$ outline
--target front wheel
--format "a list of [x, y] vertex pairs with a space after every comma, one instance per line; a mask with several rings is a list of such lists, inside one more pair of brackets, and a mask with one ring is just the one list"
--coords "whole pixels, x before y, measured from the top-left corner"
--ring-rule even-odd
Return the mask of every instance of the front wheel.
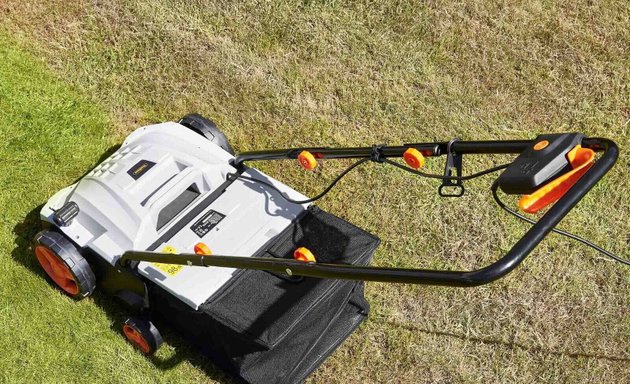
[[130, 342], [143, 353], [147, 355], [151, 355], [155, 353], [163, 343], [163, 340], [161, 334], [151, 321], [134, 317], [127, 319], [123, 325], [123, 333], [129, 342]]
[[80, 300], [92, 294], [95, 288], [95, 276], [87, 261], [82, 256], [76, 246], [60, 233], [48, 230], [45, 230], [38, 233], [35, 237], [35, 244], [34, 253], [39, 263], [50, 279], [64, 292], [75, 299]]

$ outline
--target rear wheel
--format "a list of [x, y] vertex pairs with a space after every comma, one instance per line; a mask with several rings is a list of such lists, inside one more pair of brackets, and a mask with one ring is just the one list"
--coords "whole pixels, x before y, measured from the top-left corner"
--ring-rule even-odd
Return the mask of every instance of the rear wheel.
[[179, 121], [179, 124], [183, 125], [203, 136], [229, 153], [233, 155], [235, 154], [224, 133], [218, 128], [214, 122], [198, 114], [188, 114]]
[[57, 232], [46, 230], [39, 233], [35, 236], [35, 243], [34, 253], [39, 263], [51, 280], [64, 292], [75, 299], [79, 300], [92, 294], [95, 288], [95, 277], [92, 270], [75, 245], [68, 240], [65, 236]]
[[151, 355], [155, 353], [163, 343], [163, 341], [160, 333], [153, 323], [147, 320], [136, 318], [128, 318], [123, 325], [123, 333], [129, 342], [131, 343], [143, 353], [147, 355]]

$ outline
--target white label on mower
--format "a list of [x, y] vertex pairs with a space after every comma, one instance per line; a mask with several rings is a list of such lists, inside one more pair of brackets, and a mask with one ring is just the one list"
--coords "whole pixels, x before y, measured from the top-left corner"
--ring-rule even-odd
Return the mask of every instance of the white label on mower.
[[202, 238], [219, 223], [219, 222], [225, 218], [224, 214], [217, 212], [211, 209], [207, 212], [193, 224], [190, 228], [198, 237]]
[[[170, 276], [174, 276], [178, 274], [184, 267], [181, 265], [167, 264], [155, 262], [151, 264], [156, 267], [165, 273]], [[162, 253], [177, 254], [177, 250], [173, 247], [167, 244], [161, 251]]]

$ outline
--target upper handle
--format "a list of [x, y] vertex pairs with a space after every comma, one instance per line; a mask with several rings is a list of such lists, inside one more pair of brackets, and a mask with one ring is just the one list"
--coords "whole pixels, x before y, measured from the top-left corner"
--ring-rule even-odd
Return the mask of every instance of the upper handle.
[[[504, 256], [488, 266], [472, 271], [453, 271], [418, 269], [388, 268], [306, 262], [277, 258], [263, 258], [232, 256], [184, 254], [175, 255], [136, 251], [126, 251], [118, 261], [124, 266], [131, 260], [138, 260], [185, 265], [212, 266], [264, 270], [293, 275], [326, 278], [419, 284], [470, 287], [489, 283], [506, 275], [519, 265], [530, 253], [607, 172], [611, 169], [618, 157], [618, 147], [613, 141], [601, 138], [584, 138], [581, 143], [582, 147], [604, 152], [600, 159], [543, 215]], [[488, 142], [462, 142], [453, 149], [461, 153], [518, 153], [533, 143], [532, 141]], [[280, 152], [276, 151], [271, 157], [278, 156]], [[433, 144], [439, 150], [441, 143]], [[257, 152], [259, 159], [264, 152]], [[352, 152], [352, 156], [357, 157], [358, 153]], [[495, 181], [493, 188], [499, 187]], [[407, 147], [389, 147], [391, 148], [409, 148]], [[413, 144], [422, 147], [427, 145]]]

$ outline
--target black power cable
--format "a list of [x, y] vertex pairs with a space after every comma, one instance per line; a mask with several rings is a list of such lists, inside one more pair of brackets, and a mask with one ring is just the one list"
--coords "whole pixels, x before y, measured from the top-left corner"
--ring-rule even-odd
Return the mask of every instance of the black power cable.
[[[559, 234], [579, 242], [593, 249], [622, 264], [630, 266], [630, 261], [622, 258], [583, 238], [574, 234], [557, 228], [553, 228], [552, 231]], [[498, 190], [498, 183], [496, 180], [492, 185], [491, 189], [495, 202], [503, 209], [514, 216], [522, 220], [531, 224], [536, 224], [536, 221], [529, 218], [510, 208], [504, 203], [500, 199], [497, 192]]]
[[[583, 238], [570, 232], [555, 228], [553, 228], [552, 231], [559, 234], [579, 242], [589, 247], [622, 264], [630, 266], [630, 261], [622, 258]], [[531, 224], [536, 224], [536, 221], [529, 218], [510, 208], [501, 201], [497, 193], [498, 186], [498, 182], [496, 179], [491, 188], [494, 200], [500, 207], [516, 217]], [[429, 174], [410, 168], [386, 158], [381, 159], [387, 163], [419, 176], [440, 179], [445, 178], [441, 175]], [[510, 164], [503, 164], [471, 175], [459, 177], [451, 177], [448, 179], [461, 180], [468, 180], [507, 168]]]
[[237, 177], [238, 179], [242, 179], [258, 183], [266, 186], [275, 191], [284, 199], [289, 202], [296, 204], [304, 204], [313, 202], [321, 198], [327, 194], [339, 181], [351, 171], [355, 168], [371, 159], [365, 158], [354, 163], [347, 168], [336, 177], [331, 184], [327, 187], [320, 193], [314, 197], [309, 199], [303, 200], [296, 200], [292, 199], [286, 195], [271, 183], [248, 176], [230, 173], [226, 176], [231, 177]]
[[[252, 177], [233, 173], [228, 173], [227, 178], [232, 177], [262, 184], [275, 191], [284, 199], [289, 202], [297, 204], [304, 204], [313, 202], [323, 197], [345, 176], [356, 167], [370, 160], [376, 161], [370, 158], [364, 158], [349, 166], [334, 179], [331, 184], [320, 193], [312, 198], [304, 200], [295, 200], [290, 198], [269, 182]], [[507, 168], [510, 164], [504, 164], [482, 171], [470, 175], [458, 177], [454, 176], [446, 177], [442, 175], [430, 174], [418, 171], [395, 162], [387, 158], [381, 157], [376, 162], [383, 162], [389, 164], [416, 175], [428, 178], [457, 180], [464, 181], [478, 177]]]
[[507, 168], [511, 164], [504, 164], [487, 169], [473, 174], [459, 177], [455, 176], [450, 176], [446, 177], [442, 175], [432, 174], [425, 173], [403, 165], [387, 158], [383, 158], [382, 161], [386, 163], [394, 166], [398, 168], [419, 176], [428, 178], [439, 179], [444, 179], [462, 181], [466, 181], [472, 179], [491, 173]]
[[[331, 184], [320, 193], [312, 198], [304, 200], [295, 200], [290, 198], [271, 183], [248, 176], [236, 174], [228, 174], [228, 177], [235, 177], [264, 185], [274, 190], [284, 199], [289, 202], [297, 204], [304, 204], [313, 202], [323, 197], [345, 176], [351, 171], [360, 165], [373, 159], [365, 158], [354, 163], [347, 168], [336, 177]], [[507, 168], [510, 164], [503, 164], [469, 175], [458, 177], [454, 176], [446, 177], [442, 175], [432, 174], [421, 172], [396, 162], [384, 157], [380, 157], [378, 162], [383, 162], [389, 164], [418, 176], [435, 179], [445, 179], [464, 181], [469, 180]], [[581, 237], [574, 234], [554, 227], [552, 231], [559, 234], [579, 242], [593, 249], [622, 264], [630, 266], [630, 261], [622, 258]], [[504, 210], [518, 218], [532, 224], [536, 224], [536, 221], [529, 218], [510, 208], [501, 201], [497, 193], [498, 187], [498, 182], [496, 179], [491, 188], [494, 200]]]

